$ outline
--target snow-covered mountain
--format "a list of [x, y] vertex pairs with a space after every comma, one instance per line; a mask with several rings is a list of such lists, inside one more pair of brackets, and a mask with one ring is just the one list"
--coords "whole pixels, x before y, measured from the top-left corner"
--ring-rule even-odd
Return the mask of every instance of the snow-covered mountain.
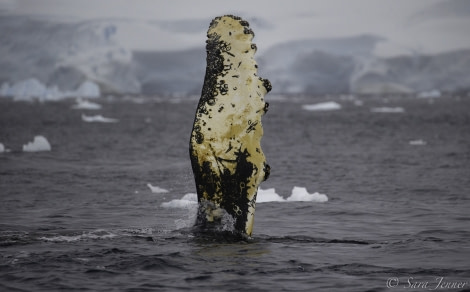
[[273, 84], [273, 92], [284, 93], [295, 93], [320, 94], [343, 93], [375, 94], [390, 93], [411, 93], [427, 91], [436, 89], [449, 92], [470, 90], [470, 49], [430, 55], [423, 55], [417, 54], [386, 58], [377, 58], [373, 53], [376, 44], [380, 42], [382, 38], [364, 35], [356, 37], [333, 39], [307, 40], [283, 44], [273, 47], [260, 57], [260, 75], [269, 79]]
[[0, 20], [0, 83], [15, 83], [32, 77], [49, 86], [57, 85], [60, 90], [73, 90], [85, 81], [89, 80], [99, 84], [103, 91], [136, 93], [140, 92], [140, 84], [135, 78], [133, 63], [132, 52], [112, 39], [117, 28], [111, 21], [92, 21], [80, 23], [55, 22], [39, 19], [1, 15]]
[[[142, 35], [128, 34], [129, 26], [135, 28], [136, 24], [128, 20], [100, 20], [81, 22], [56, 22], [44, 19], [0, 15], [0, 84], [4, 90], [14, 88], [15, 83], [34, 78], [46, 86], [63, 92], [75, 90], [87, 80], [98, 84], [102, 93], [133, 94], [199, 94], [202, 87], [205, 69], [204, 37], [200, 36], [201, 30], [205, 30], [202, 23], [142, 23]], [[354, 37], [327, 39], [310, 39], [280, 43], [259, 52], [256, 56], [259, 66], [259, 75], [272, 81], [274, 93], [309, 94], [352, 93], [407, 93], [427, 91], [435, 89], [443, 91], [470, 90], [470, 49], [426, 56], [417, 54], [390, 58], [377, 58], [374, 54], [374, 48], [383, 40], [380, 36], [361, 35]], [[161, 49], [132, 50], [125, 41], [130, 38], [154, 38], [157, 45], [161, 42]], [[200, 46], [181, 50], [172, 49], [170, 42], [184, 43], [186, 38], [196, 37], [201, 38]]]

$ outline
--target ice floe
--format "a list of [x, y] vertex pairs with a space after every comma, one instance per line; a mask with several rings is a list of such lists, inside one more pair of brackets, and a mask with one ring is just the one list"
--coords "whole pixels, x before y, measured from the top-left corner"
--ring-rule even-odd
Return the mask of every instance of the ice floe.
[[309, 193], [305, 187], [298, 187], [296, 186], [292, 189], [291, 196], [286, 199], [286, 201], [295, 202], [324, 202], [328, 201], [328, 197], [324, 194], [319, 193], [317, 192], [313, 193]]
[[260, 188], [258, 190], [256, 203], [273, 202], [282, 202], [286, 200], [281, 196], [275, 192], [275, 188], [271, 188], [264, 190]]
[[291, 192], [291, 195], [285, 199], [283, 197], [276, 193], [274, 188], [264, 190], [260, 188], [258, 191], [257, 199], [257, 203], [272, 202], [297, 202], [301, 201], [320, 202], [324, 202], [328, 201], [328, 197], [324, 194], [319, 193], [317, 192], [313, 193], [309, 193], [305, 187], [300, 187], [294, 186]]
[[85, 122], [92, 122], [111, 123], [116, 123], [120, 120], [112, 118], [108, 118], [104, 117], [101, 115], [88, 116], [84, 114], [82, 114], [82, 120]]
[[76, 104], [72, 106], [73, 109], [77, 109], [92, 110], [98, 110], [102, 108], [102, 107], [100, 104], [88, 101], [89, 100], [84, 100], [80, 98], [76, 100]]
[[[285, 198], [276, 193], [275, 189], [271, 188], [264, 190], [260, 188], [258, 190], [256, 203], [279, 202], [327, 202], [328, 200], [327, 195], [316, 192], [314, 193], [309, 193], [306, 188], [294, 186], [292, 190], [290, 196], [285, 199]], [[193, 193], [188, 193], [180, 199], [175, 199], [168, 202], [161, 203], [161, 206], [165, 208], [186, 208], [191, 209], [197, 207], [198, 202], [197, 199], [197, 194]]]
[[401, 107], [374, 107], [373, 109], [372, 107], [370, 111], [374, 113], [404, 113], [405, 111], [405, 109]]
[[416, 139], [418, 140], [413, 140], [409, 141], [409, 145], [418, 146], [422, 146], [427, 145], [427, 142], [421, 139]]
[[313, 111], [325, 111], [338, 110], [342, 108], [342, 107], [339, 103], [335, 102], [321, 102], [323, 103], [312, 104], [308, 104], [302, 105], [302, 107], [304, 110]]
[[196, 207], [198, 203], [197, 200], [197, 194], [193, 193], [189, 193], [185, 195], [180, 199], [175, 199], [168, 202], [165, 202], [161, 204], [162, 207], [167, 208], [186, 208], [190, 209]]
[[153, 194], [154, 193], [168, 193], [168, 190], [167, 190], [163, 188], [157, 187], [159, 186], [154, 186], [149, 183], [147, 185]]
[[51, 151], [51, 146], [48, 140], [43, 136], [38, 135], [40, 136], [35, 136], [33, 142], [29, 142], [28, 144], [23, 145], [23, 151], [26, 152], [34, 152], [47, 151]]

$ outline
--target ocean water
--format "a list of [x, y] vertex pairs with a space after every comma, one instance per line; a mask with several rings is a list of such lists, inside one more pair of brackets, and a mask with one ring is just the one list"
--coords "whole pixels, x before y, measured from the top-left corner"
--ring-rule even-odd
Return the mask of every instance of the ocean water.
[[[470, 98], [451, 97], [431, 99], [370, 97], [360, 99], [333, 97], [327, 99], [299, 98], [272, 98], [269, 110], [263, 120], [265, 132], [262, 146], [271, 167], [271, 177], [260, 186], [264, 189], [273, 188], [283, 198], [289, 197], [294, 187], [304, 187], [310, 193], [326, 194], [328, 201], [272, 201], [257, 204], [253, 238], [236, 242], [222, 237], [199, 236], [191, 230], [195, 211], [191, 205], [168, 207], [169, 203], [195, 191], [188, 153], [188, 144], [197, 100], [136, 98], [104, 98], [93, 101], [103, 106], [97, 110], [73, 109], [74, 101], [41, 103], [0, 101], [0, 141], [8, 151], [0, 153], [0, 291], [368, 291], [466, 291], [470, 287]], [[51, 146], [51, 151], [23, 152], [22, 147], [39, 135], [45, 137]], [[333, 110], [312, 111], [303, 106], [323, 101], [336, 102]], [[155, 193], [148, 187], [149, 183], [169, 192]]]

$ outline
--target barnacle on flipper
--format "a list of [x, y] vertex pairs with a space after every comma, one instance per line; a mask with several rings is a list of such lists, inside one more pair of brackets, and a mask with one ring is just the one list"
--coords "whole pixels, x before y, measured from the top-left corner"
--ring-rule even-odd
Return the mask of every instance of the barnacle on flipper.
[[254, 59], [256, 45], [251, 42], [254, 36], [247, 21], [232, 15], [213, 18], [207, 33], [206, 49], [207, 53], [207, 65], [203, 88], [196, 112], [190, 143], [190, 157], [196, 184], [199, 204], [199, 213], [196, 225], [204, 227], [210, 226], [220, 221], [220, 208], [233, 218], [234, 231], [250, 236], [252, 232], [257, 191], [260, 183], [269, 177], [270, 168], [261, 149], [260, 143], [263, 133], [261, 118], [267, 111], [268, 105], [264, 100], [264, 95], [272, 89], [270, 81], [257, 76], [257, 65]]

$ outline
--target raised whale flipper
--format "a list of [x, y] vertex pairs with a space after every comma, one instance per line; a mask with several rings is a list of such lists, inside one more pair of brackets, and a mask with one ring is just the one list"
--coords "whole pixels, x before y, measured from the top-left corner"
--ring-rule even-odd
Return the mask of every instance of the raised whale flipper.
[[[212, 20], [207, 33], [208, 38], [206, 42], [207, 60], [206, 72], [201, 97], [198, 104], [191, 136], [189, 152], [197, 189], [199, 208], [196, 225], [203, 228], [236, 232], [244, 235], [251, 236], [253, 225], [257, 190], [260, 183], [268, 178], [270, 169], [260, 145], [263, 132], [261, 117], [267, 111], [268, 105], [264, 100], [264, 95], [272, 89], [268, 80], [257, 76], [257, 65], [254, 59], [256, 45], [251, 42], [254, 35], [247, 22], [236, 16], [226, 15]], [[232, 230], [226, 226], [219, 226], [223, 223], [233, 224]]]

